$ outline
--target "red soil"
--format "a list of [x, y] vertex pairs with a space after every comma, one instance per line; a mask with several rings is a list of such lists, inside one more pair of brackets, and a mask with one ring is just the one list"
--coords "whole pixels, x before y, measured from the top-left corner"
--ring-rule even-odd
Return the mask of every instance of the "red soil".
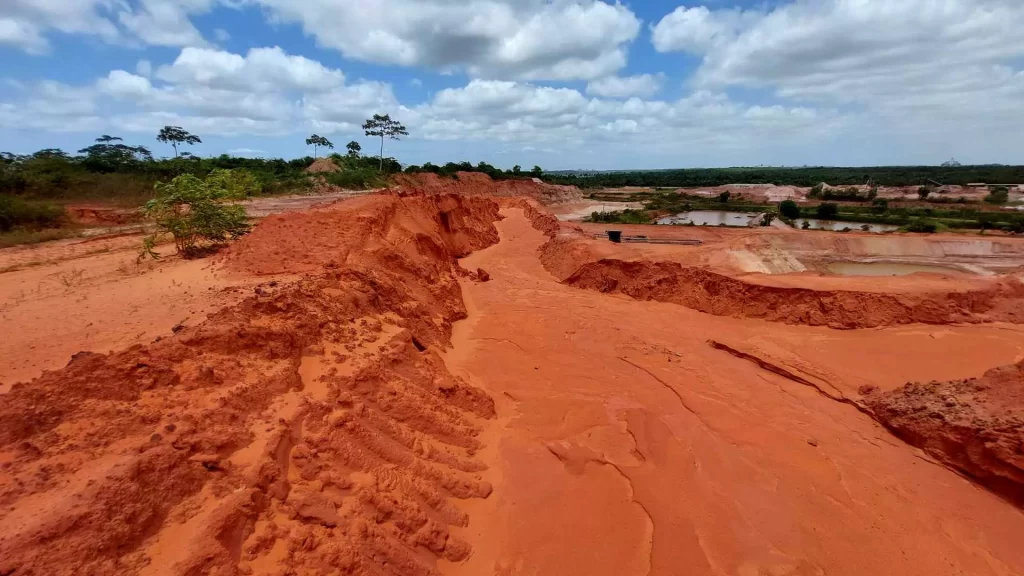
[[[999, 322], [1024, 323], [1024, 283], [1014, 277], [992, 280], [957, 281], [942, 278], [926, 281], [900, 279], [900, 292], [823, 289], [785, 286], [769, 277], [755, 281], [714, 271], [706, 267], [676, 262], [619, 259], [606, 257], [590, 242], [572, 234], [553, 239], [541, 248], [541, 260], [550, 272], [570, 286], [606, 293], [624, 294], [637, 299], [676, 303], [712, 315], [757, 318], [769, 321], [844, 329], [853, 329], [913, 323], [932, 324]], [[822, 278], [820, 284], [857, 284], [858, 280]], [[633, 247], [614, 247], [626, 254]], [[946, 285], [956, 285], [960, 290], [941, 289]], [[885, 280], [871, 279], [875, 285], [882, 285]], [[810, 284], [813, 279], [804, 278], [803, 283]]]
[[937, 324], [995, 322], [1024, 323], [1024, 284], [1015, 279], [1008, 279], [983, 291], [905, 294], [897, 295], [866, 292], [836, 291], [776, 287], [750, 283], [702, 269], [663, 262], [632, 262], [604, 259], [585, 264], [564, 281], [571, 286], [608, 293], [622, 293], [641, 300], [654, 300], [680, 304], [699, 311], [720, 316], [741, 316], [779, 322], [845, 329], [853, 329], [912, 323]]
[[479, 195], [483, 194], [498, 197], [529, 197], [547, 205], [579, 201], [583, 197], [577, 187], [546, 184], [538, 180], [528, 179], [518, 179], [494, 181], [487, 174], [472, 172], [457, 172], [457, 178], [446, 178], [430, 173], [422, 173], [410, 175], [397, 175], [394, 180], [401, 188], [409, 192], [430, 194], [443, 193], [466, 195]]
[[[560, 224], [533, 199], [483, 197], [494, 183], [450, 195], [404, 189], [265, 220], [217, 260], [235, 277], [261, 285], [202, 322], [112, 354], [78, 353], [70, 364], [0, 396], [0, 574], [316, 575], [735, 574], [1024, 574], [1021, 509], [953, 474], [954, 467], [1011, 498], [1019, 485], [1022, 326], [987, 320], [1017, 320], [1021, 287], [1012, 280], [970, 282], [965, 290], [940, 292], [933, 278], [910, 278], [898, 294], [771, 286], [704, 267], [690, 253], [672, 262], [616, 258], [617, 247], [581, 239], [581, 230]], [[963, 378], [1011, 363], [981, 380], [896, 389], [906, 382]], [[876, 417], [933, 458], [900, 441], [875, 422]], [[975, 325], [901, 325], [914, 319]], [[871, 330], [833, 330], [828, 327], [880, 326]]]
[[[322, 264], [331, 271], [290, 286], [262, 288], [252, 297], [170, 337], [110, 355], [80, 354], [65, 368], [13, 387], [0, 408], [0, 574], [231, 574], [287, 568], [290, 573], [380, 574], [382, 565], [399, 574], [435, 574], [431, 558], [464, 559], [471, 548], [450, 534], [449, 528], [469, 521], [448, 499], [486, 497], [492, 489], [478, 477], [484, 466], [474, 458], [483, 419], [494, 417], [493, 401], [483, 393], [449, 374], [435, 351], [447, 345], [453, 322], [466, 316], [456, 278], [455, 256], [496, 242], [497, 205], [484, 199], [380, 197], [363, 203], [359, 234], [351, 234], [348, 209], [281, 216], [261, 226], [226, 257], [230, 267], [302, 271]], [[311, 248], [333, 249], [352, 258], [292, 260], [279, 257], [278, 247], [296, 242]]]
[[913, 383], [893, 392], [868, 394], [866, 404], [874, 410], [879, 420], [901, 438], [941, 461], [961, 471], [1024, 507], [1024, 361], [1016, 364], [990, 370], [982, 378], [929, 384]]

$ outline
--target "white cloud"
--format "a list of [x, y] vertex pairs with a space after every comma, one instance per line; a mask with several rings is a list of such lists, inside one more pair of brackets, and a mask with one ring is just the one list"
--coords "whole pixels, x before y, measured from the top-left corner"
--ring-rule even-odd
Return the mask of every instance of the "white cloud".
[[30, 53], [44, 53], [48, 45], [46, 40], [41, 34], [39, 28], [26, 21], [9, 18], [0, 18], [0, 45], [11, 45], [23, 48]]
[[798, 0], [762, 13], [680, 7], [653, 27], [653, 42], [659, 51], [684, 51], [701, 55], [704, 59], [692, 82], [697, 86], [717, 90], [731, 85], [771, 90], [781, 101], [813, 103], [818, 106], [851, 106], [860, 108], [860, 131], [865, 134], [914, 136], [923, 144], [930, 138], [956, 138], [963, 130], [1000, 139], [1008, 131], [1024, 129], [1024, 119], [1019, 104], [1024, 98], [1024, 74], [1020, 71], [1024, 50], [1018, 34], [1024, 25], [1024, 3], [1017, 0], [902, 0], [898, 2], [875, 0]]
[[230, 33], [225, 30], [221, 28], [214, 29], [214, 36], [217, 41], [221, 43], [227, 42], [231, 37]]
[[344, 83], [344, 75], [340, 70], [327, 68], [319, 62], [299, 56], [288, 55], [279, 47], [251, 49], [246, 56], [219, 50], [189, 47], [182, 50], [173, 64], [159, 68], [156, 75], [161, 79], [178, 84], [192, 84], [232, 90], [271, 91], [293, 89], [313, 92], [330, 90]]
[[139, 60], [136, 65], [136, 71], [140, 76], [149, 77], [152, 75], [152, 63], [148, 60]]
[[660, 52], [681, 51], [701, 54], [714, 46], [734, 40], [741, 31], [756, 22], [762, 15], [756, 11], [743, 11], [736, 9], [711, 11], [705, 6], [688, 8], [680, 6], [652, 27], [652, 41], [656, 49]]
[[113, 44], [141, 44], [161, 46], [204, 46], [208, 44], [190, 20], [192, 15], [206, 13], [219, 3], [236, 6], [235, 0], [3, 0], [0, 3], [0, 44], [14, 45], [34, 54], [45, 53], [50, 47], [47, 35], [53, 31], [97, 37], [102, 41]]
[[661, 88], [664, 78], [663, 74], [652, 75], [647, 74], [627, 77], [608, 77], [593, 81], [588, 84], [586, 90], [588, 94], [610, 98], [626, 98], [634, 96], [650, 97], [657, 93]]
[[411, 109], [407, 115], [409, 128], [419, 137], [443, 141], [483, 141], [545, 143], [593, 148], [636, 146], [642, 141], [657, 140], [660, 146], [693, 147], [708, 143], [729, 148], [756, 146], [761, 139], [772, 138], [778, 141], [807, 141], [821, 137], [843, 122], [837, 113], [801, 108], [748, 106], [732, 101], [725, 94], [702, 91], [676, 101], [644, 100], [636, 97], [625, 100], [588, 99], [576, 90], [538, 86], [518, 82], [474, 80], [464, 87], [440, 91], [429, 103]]
[[359, 128], [365, 120], [375, 114], [390, 114], [399, 118], [406, 109], [400, 105], [393, 93], [391, 86], [385, 83], [373, 82], [362, 82], [352, 85], [339, 87], [331, 91], [306, 94], [301, 103], [303, 116], [316, 128], [327, 133], [353, 131]]
[[264, 157], [268, 154], [265, 151], [257, 149], [243, 148], [237, 148], [226, 151], [230, 155], [241, 157], [248, 157], [255, 158]]
[[139, 0], [139, 8], [132, 10], [122, 10], [118, 15], [119, 23], [135, 36], [147, 44], [161, 46], [204, 46], [208, 44], [189, 19], [192, 14], [208, 12], [212, 7], [215, 0]]
[[591, 79], [611, 74], [625, 66], [627, 46], [638, 34], [641, 22], [623, 5], [594, 0], [476, 0], [469, 2], [454, 2], [450, 0], [310, 0], [302, 2], [287, 0], [251, 0], [264, 7], [278, 20], [298, 23], [323, 46], [338, 49], [347, 57], [366, 61], [407, 66], [425, 66], [440, 70], [464, 70], [477, 77], [542, 79]]
[[44, 36], [46, 32], [53, 30], [71, 34], [80, 34], [96, 36], [106, 41], [115, 41], [119, 36], [117, 28], [103, 13], [113, 7], [116, 0], [3, 0], [0, 4], [0, 44], [7, 44], [19, 47], [31, 53], [41, 53], [49, 50], [49, 43]]

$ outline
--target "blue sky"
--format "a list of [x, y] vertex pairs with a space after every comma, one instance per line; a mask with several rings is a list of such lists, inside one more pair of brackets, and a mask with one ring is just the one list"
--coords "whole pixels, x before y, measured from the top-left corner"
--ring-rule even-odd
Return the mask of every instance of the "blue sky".
[[3, 0], [0, 13], [0, 151], [26, 153], [53, 146], [75, 152], [100, 134], [114, 134], [168, 156], [172, 151], [154, 141], [160, 126], [179, 125], [204, 138], [193, 153], [294, 157], [312, 153], [303, 142], [313, 132], [327, 136], [340, 150], [350, 139], [375, 148], [358, 126], [373, 113], [388, 113], [405, 123], [412, 136], [387, 148], [401, 163], [484, 161], [500, 166], [609, 169], [746, 165], [820, 165], [937, 164], [953, 156], [965, 163], [1022, 163], [1016, 136], [1024, 126], [1024, 45], [1017, 36], [1024, 23], [1024, 3], [1014, 0], [802, 0], [783, 2], [709, 2], [559, 0]]

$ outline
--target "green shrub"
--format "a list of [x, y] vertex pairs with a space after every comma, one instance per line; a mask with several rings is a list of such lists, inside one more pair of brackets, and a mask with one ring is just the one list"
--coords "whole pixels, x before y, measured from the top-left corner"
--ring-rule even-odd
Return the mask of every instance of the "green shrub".
[[728, 203], [730, 199], [732, 193], [728, 191], [724, 191], [726, 192], [723, 192], [718, 196], [719, 202], [724, 203]]
[[985, 202], [992, 204], [1004, 204], [1008, 202], [1009, 198], [1009, 190], [1005, 187], [993, 187], [991, 190], [989, 195], [984, 198]]
[[243, 175], [229, 175], [221, 174], [202, 180], [191, 174], [184, 174], [174, 178], [170, 183], [157, 183], [155, 187], [157, 196], [144, 206], [144, 214], [156, 222], [163, 231], [145, 239], [140, 257], [159, 257], [153, 250], [160, 234], [169, 234], [173, 237], [177, 252], [186, 257], [195, 257], [203, 251], [203, 243], [219, 244], [229, 238], [236, 238], [246, 233], [249, 229], [244, 208], [239, 205], [227, 205], [226, 201], [244, 199], [244, 186], [233, 185], [246, 180]]
[[938, 231], [938, 224], [930, 220], [920, 219], [916, 219], [904, 228], [907, 232], [926, 233], [934, 233]]
[[376, 169], [353, 169], [334, 172], [325, 173], [324, 177], [329, 184], [345, 189], [360, 190], [376, 187], [379, 182], [379, 175]]
[[262, 186], [252, 173], [241, 169], [213, 169], [206, 179], [207, 185], [224, 191], [226, 198], [242, 199], [257, 195], [262, 191]]
[[48, 203], [35, 201], [27, 201], [17, 197], [6, 195], [0, 195], [0, 232], [8, 232], [18, 227], [36, 230], [44, 228], [58, 227], [65, 221], [65, 214], [62, 208]]
[[612, 223], [635, 224], [650, 224], [651, 218], [647, 212], [643, 210], [626, 209], [622, 211], [604, 212], [593, 212], [590, 218], [591, 221], [597, 223]]
[[793, 219], [800, 218], [801, 212], [799, 205], [793, 200], [785, 200], [779, 204], [779, 212], [782, 217]]
[[833, 219], [839, 215], [839, 208], [837, 204], [833, 203], [822, 203], [817, 207], [816, 212], [818, 218], [823, 219]]

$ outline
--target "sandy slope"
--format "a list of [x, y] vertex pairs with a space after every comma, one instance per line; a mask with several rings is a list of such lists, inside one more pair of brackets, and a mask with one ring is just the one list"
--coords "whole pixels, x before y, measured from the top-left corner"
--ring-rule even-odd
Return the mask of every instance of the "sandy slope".
[[[503, 243], [465, 258], [463, 266], [488, 270], [491, 282], [463, 286], [471, 318], [456, 328], [449, 368], [490, 392], [498, 407], [497, 446], [484, 454], [492, 467], [484, 474], [496, 487], [489, 501], [471, 503], [472, 524], [464, 532], [476, 551], [466, 564], [445, 566], [447, 574], [1016, 574], [1024, 571], [1024, 553], [1015, 536], [1024, 530], [1024, 513], [896, 439], [858, 409], [707, 344], [709, 338], [757, 353], [814, 380], [838, 376], [832, 395], [856, 397], [856, 381], [882, 381], [893, 387], [910, 374], [976, 373], [1021, 357], [1024, 339], [1016, 327], [886, 328], [847, 340], [844, 332], [703, 315], [680, 306], [593, 293], [559, 284], [537, 260], [536, 250], [547, 240], [513, 209], [499, 226]], [[900, 374], [881, 377], [891, 366], [901, 366]], [[934, 349], [955, 342], [946, 355]]]

